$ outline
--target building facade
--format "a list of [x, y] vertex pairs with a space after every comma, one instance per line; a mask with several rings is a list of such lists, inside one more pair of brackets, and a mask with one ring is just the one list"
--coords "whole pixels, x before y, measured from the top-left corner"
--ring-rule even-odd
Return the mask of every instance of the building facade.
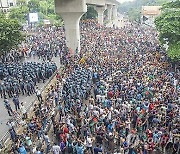
[[11, 7], [16, 6], [16, 4], [17, 0], [0, 0], [0, 9], [1, 11], [6, 13], [7, 12], [8, 12]]
[[141, 23], [144, 24], [154, 27], [155, 26], [154, 22], [156, 17], [159, 15], [160, 15], [161, 11], [161, 9], [160, 11], [161, 6], [142, 6], [141, 17]]

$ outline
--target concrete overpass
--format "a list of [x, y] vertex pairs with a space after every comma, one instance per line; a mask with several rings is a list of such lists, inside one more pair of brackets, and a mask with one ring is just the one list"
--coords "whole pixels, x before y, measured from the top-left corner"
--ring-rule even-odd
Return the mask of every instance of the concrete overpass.
[[66, 39], [67, 47], [71, 50], [72, 50], [74, 54], [80, 51], [80, 34], [79, 23], [80, 19], [85, 12], [87, 12], [87, 5], [89, 4], [94, 5], [94, 7], [98, 14], [98, 23], [102, 25], [104, 21], [103, 22], [104, 16], [104, 12], [107, 8], [108, 12], [108, 20], [111, 21], [113, 17], [113, 19], [117, 18], [117, 6], [119, 3], [115, 0], [55, 0], [55, 9], [57, 14], [58, 14], [63, 18], [64, 22]]
[[100, 6], [104, 6], [106, 4], [106, 0], [86, 0], [86, 4], [88, 4]]

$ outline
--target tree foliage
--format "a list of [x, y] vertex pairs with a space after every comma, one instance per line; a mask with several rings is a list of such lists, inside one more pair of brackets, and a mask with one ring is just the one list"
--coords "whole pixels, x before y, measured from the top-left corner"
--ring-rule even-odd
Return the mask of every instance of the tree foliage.
[[48, 1], [42, 1], [38, 2], [40, 3], [40, 12], [41, 12], [46, 15], [51, 14], [55, 14], [55, 7], [54, 9], [55, 5], [54, 7], [54, 1], [50, 0]]
[[174, 61], [179, 61], [180, 59], [180, 41], [176, 42], [178, 43], [171, 44], [169, 45], [168, 52], [168, 56]]
[[25, 23], [26, 22], [29, 11], [29, 8], [25, 5], [23, 5], [19, 7], [15, 7], [11, 8], [10, 12], [9, 13], [9, 18], [11, 19], [15, 19], [19, 21], [21, 23]]
[[179, 8], [180, 6], [180, 1], [178, 0], [177, 1], [173, 1], [168, 3], [164, 3], [163, 8], [162, 6], [162, 10], [169, 8]]
[[127, 13], [128, 16], [130, 21], [133, 21], [140, 22], [141, 15], [141, 11], [140, 13], [139, 9], [131, 8], [133, 9], [130, 9]]
[[27, 5], [31, 13], [32, 12], [38, 12], [40, 7], [40, 5], [39, 0], [31, 0], [27, 3], [29, 4]]
[[0, 11], [0, 18], [5, 18], [5, 14], [4, 13]]
[[162, 6], [162, 14], [158, 17], [157, 17], [155, 21], [156, 27], [159, 32], [159, 39], [162, 44], [163, 44], [167, 43], [168, 47], [168, 56], [172, 59], [177, 60], [179, 59], [180, 61], [180, 2], [179, 0], [177, 1], [168, 3]]
[[87, 11], [83, 16], [82, 19], [96, 19], [97, 17], [98, 16], [96, 11], [93, 6], [88, 6]]
[[39, 14], [41, 14], [41, 21], [44, 19], [46, 19], [51, 20], [49, 21], [55, 25], [62, 25], [62, 18], [58, 15], [55, 13], [55, 7], [54, 0], [42, 0], [40, 1], [39, 2], [40, 6], [39, 10]]
[[21, 28], [22, 28], [20, 24], [19, 24], [17, 20], [13, 19], [8, 19], [1, 15], [0, 16], [0, 53], [1, 55], [6, 53], [10, 51], [12, 49], [16, 47], [20, 44], [23, 39], [23, 36], [21, 32]]

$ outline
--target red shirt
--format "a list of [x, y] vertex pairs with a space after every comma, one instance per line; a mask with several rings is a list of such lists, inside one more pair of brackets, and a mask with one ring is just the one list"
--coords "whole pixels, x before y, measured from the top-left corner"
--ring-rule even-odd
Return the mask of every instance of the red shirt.
[[67, 127], [64, 127], [63, 129], [63, 133], [66, 133], [64, 134], [69, 133], [69, 131]]
[[66, 142], [67, 137], [66, 134], [60, 134], [60, 138], [64, 141], [62, 142]]
[[154, 104], [152, 102], [149, 106], [149, 109], [150, 111], [154, 109]]
[[108, 95], [111, 99], [113, 97], [113, 93], [114, 92], [110, 91], [109, 90]]

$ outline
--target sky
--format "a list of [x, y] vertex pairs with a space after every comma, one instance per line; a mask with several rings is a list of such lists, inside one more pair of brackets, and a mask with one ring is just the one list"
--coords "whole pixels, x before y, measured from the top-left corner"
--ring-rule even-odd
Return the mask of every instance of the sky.
[[119, 1], [121, 3], [129, 1], [134, 1], [132, 0], [116, 0]]

